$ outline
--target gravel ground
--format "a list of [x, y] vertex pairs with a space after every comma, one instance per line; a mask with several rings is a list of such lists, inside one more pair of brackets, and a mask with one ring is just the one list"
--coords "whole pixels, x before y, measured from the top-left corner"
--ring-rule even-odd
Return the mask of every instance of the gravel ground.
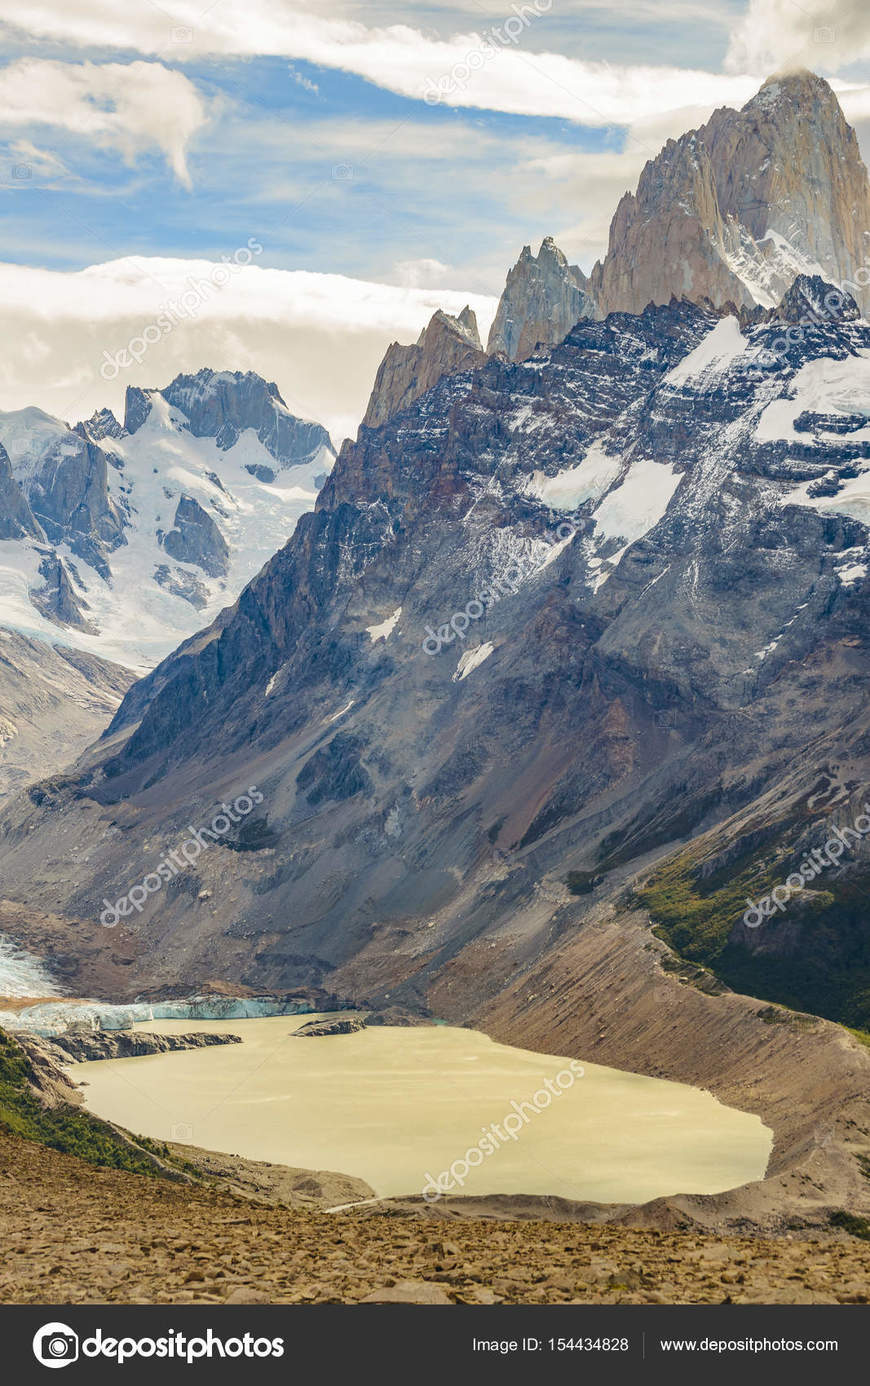
[[410, 1300], [434, 1303], [668, 1302], [689, 1303], [749, 1302], [788, 1303], [870, 1302], [870, 1243], [837, 1233], [808, 1241], [801, 1238], [755, 1239], [572, 1223], [457, 1221], [366, 1211], [332, 1214], [264, 1205], [208, 1189], [90, 1167], [75, 1159], [0, 1132], [0, 1220], [5, 1248], [0, 1275], [0, 1301], [8, 1303], [221, 1303]]

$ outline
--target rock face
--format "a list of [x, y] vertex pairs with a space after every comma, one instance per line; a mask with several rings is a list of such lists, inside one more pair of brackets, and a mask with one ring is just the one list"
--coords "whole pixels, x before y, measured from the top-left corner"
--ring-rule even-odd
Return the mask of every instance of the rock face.
[[10, 493], [8, 471], [0, 458], [1, 524], [6, 528], [18, 526], [21, 536], [43, 536], [53, 545], [66, 543], [74, 554], [88, 563], [104, 578], [108, 575], [108, 555], [123, 542], [123, 509], [109, 491], [109, 459], [102, 446], [83, 431], [76, 431], [38, 409], [28, 408], [0, 415], [0, 442], [17, 486], [17, 495]]
[[13, 474], [10, 460], [6, 451], [0, 443], [0, 539], [17, 539], [28, 537], [40, 540], [44, 539], [43, 531], [37, 522], [21, 489]]
[[867, 289], [855, 275], [870, 254], [870, 187], [854, 131], [847, 124], [834, 94], [826, 81], [806, 71], [770, 78], [741, 111], [719, 108], [705, 125], [668, 144], [642, 171], [636, 193], [623, 196], [612, 222], [606, 259], [593, 269], [589, 287], [600, 312], [639, 312], [649, 303], [667, 303], [672, 295], [722, 304], [774, 306], [798, 273], [818, 273], [835, 285], [851, 279], [850, 290], [866, 310], [870, 305]]
[[134, 678], [131, 672], [88, 653], [57, 644], [53, 645], [0, 627], [0, 799], [50, 773], [78, 755], [101, 734]]
[[545, 237], [537, 256], [532, 255], [530, 246], [525, 246], [518, 261], [509, 272], [490, 333], [487, 348], [490, 354], [500, 352], [513, 361], [524, 361], [540, 343], [546, 346], [558, 345], [580, 318], [596, 316], [594, 301], [588, 291], [588, 281], [578, 266], [571, 266], [551, 237]]
[[44, 585], [31, 589], [30, 598], [33, 606], [55, 624], [68, 629], [96, 635], [98, 629], [87, 619], [88, 603], [77, 591], [66, 562], [55, 553], [51, 552], [43, 557], [39, 565], [39, 572], [44, 581]]
[[213, 577], [225, 575], [228, 569], [229, 548], [216, 523], [195, 499], [188, 495], [182, 495], [175, 512], [174, 528], [163, 537], [163, 546], [169, 555], [179, 561], [200, 567], [204, 572]]
[[406, 346], [396, 343], [391, 344], [379, 368], [363, 423], [366, 428], [377, 428], [407, 408], [436, 385], [442, 377], [475, 369], [485, 363], [486, 355], [481, 345], [475, 313], [467, 305], [457, 318], [438, 309], [414, 345]]

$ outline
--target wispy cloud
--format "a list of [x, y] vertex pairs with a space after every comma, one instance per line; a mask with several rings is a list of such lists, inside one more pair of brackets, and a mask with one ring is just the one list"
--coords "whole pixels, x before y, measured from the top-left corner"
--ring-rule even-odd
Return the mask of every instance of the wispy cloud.
[[[276, 55], [355, 73], [388, 90], [417, 99], [482, 45], [485, 23], [442, 39], [406, 22], [377, 26], [298, 9], [290, 0], [251, 0], [243, 5], [225, 0], [203, 12], [198, 0], [166, 0], [166, 4], [129, 6], [121, 13], [107, 0], [80, 0], [72, 7], [59, 0], [44, 0], [37, 6], [17, 0], [6, 0], [5, 21], [43, 37], [78, 45], [125, 48], [187, 62], [196, 57]], [[722, 74], [671, 65], [631, 66], [579, 59], [545, 48], [546, 12], [532, 22], [537, 25], [534, 49], [521, 42], [505, 47], [496, 60], [475, 71], [473, 80], [453, 91], [447, 99], [454, 106], [569, 119], [589, 125], [629, 124], [665, 109], [745, 100], [751, 93], [753, 82], [740, 74]], [[514, 14], [506, 5], [505, 21]]]
[[130, 164], [141, 150], [156, 146], [163, 152], [176, 177], [186, 186], [191, 186], [185, 153], [192, 136], [207, 122], [206, 102], [190, 78], [159, 63], [136, 61], [129, 63], [76, 63], [26, 58], [0, 68], [0, 129], [57, 127], [104, 148], [117, 149]]

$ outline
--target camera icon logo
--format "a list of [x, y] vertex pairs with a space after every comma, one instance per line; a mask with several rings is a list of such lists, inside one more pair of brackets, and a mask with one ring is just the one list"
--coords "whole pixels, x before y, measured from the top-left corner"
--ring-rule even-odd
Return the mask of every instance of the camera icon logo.
[[170, 1139], [175, 1142], [190, 1144], [193, 1138], [193, 1130], [192, 1126], [184, 1122], [174, 1123], [170, 1128]]
[[36, 1358], [42, 1365], [51, 1368], [62, 1368], [79, 1359], [79, 1336], [66, 1324], [54, 1322], [43, 1326], [35, 1335], [33, 1341], [33, 1351]]
[[33, 171], [32, 165], [24, 163], [13, 165], [11, 169], [11, 175], [14, 180], [21, 181], [31, 180]]
[[192, 43], [193, 39], [193, 30], [186, 26], [177, 26], [172, 29], [171, 34], [172, 43], [187, 44]]

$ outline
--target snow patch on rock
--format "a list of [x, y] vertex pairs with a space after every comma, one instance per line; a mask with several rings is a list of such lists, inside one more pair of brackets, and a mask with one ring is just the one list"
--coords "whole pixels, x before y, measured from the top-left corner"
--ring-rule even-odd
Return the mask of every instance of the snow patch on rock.
[[571, 511], [586, 501], [598, 499], [603, 496], [619, 475], [623, 465], [621, 459], [607, 455], [598, 445], [593, 445], [580, 463], [551, 477], [537, 469], [526, 484], [525, 493], [539, 499], [551, 509]]
[[366, 627], [367, 632], [372, 643], [380, 639], [387, 640], [395, 627], [402, 613], [401, 606], [396, 608], [394, 612], [381, 623]]
[[731, 315], [719, 321], [694, 350], [688, 353], [665, 377], [665, 382], [677, 386], [725, 371], [738, 356], [746, 349], [747, 343], [741, 332], [737, 319]]
[[484, 662], [494, 651], [494, 645], [490, 642], [486, 642], [472, 650], [465, 651], [460, 658], [455, 672], [452, 677], [453, 682], [462, 681], [476, 668]]
[[603, 539], [614, 538], [633, 543], [650, 531], [664, 515], [673, 496], [683, 477], [668, 463], [657, 463], [650, 460], [638, 460], [632, 464], [624, 480], [605, 497], [594, 513], [597, 537]]

